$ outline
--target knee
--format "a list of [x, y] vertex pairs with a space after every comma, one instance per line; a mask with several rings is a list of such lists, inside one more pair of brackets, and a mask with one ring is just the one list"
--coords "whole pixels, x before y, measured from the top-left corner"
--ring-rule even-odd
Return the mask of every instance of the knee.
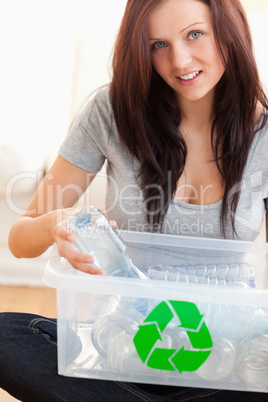
[[12, 339], [15, 340], [19, 336], [26, 335], [29, 331], [29, 322], [33, 316], [29, 314], [17, 313], [6, 313], [0, 313], [0, 338], [1, 340], [0, 345], [0, 349], [4, 343]]

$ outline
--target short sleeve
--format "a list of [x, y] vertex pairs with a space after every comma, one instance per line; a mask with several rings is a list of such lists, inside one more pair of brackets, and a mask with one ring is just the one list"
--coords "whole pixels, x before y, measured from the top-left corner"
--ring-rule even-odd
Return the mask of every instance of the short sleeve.
[[109, 95], [111, 87], [107, 86], [97, 91], [93, 97], [88, 101], [84, 109], [75, 119], [64, 141], [60, 147], [58, 153], [61, 157], [73, 164], [89, 172], [96, 173], [100, 170], [107, 156], [107, 145], [111, 128], [112, 112]]

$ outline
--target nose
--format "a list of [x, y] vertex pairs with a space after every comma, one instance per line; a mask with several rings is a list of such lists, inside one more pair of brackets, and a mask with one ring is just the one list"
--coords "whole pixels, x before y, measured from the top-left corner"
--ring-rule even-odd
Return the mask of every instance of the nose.
[[187, 44], [183, 43], [180, 42], [173, 45], [171, 51], [171, 64], [173, 69], [183, 70], [189, 66], [191, 64], [192, 60], [192, 55], [191, 50]]

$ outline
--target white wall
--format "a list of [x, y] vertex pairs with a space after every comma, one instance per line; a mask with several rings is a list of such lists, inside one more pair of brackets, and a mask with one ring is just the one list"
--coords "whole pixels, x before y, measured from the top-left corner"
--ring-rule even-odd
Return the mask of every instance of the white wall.
[[268, 94], [268, 46], [266, 38], [266, 29], [268, 21], [268, 11], [263, 12], [253, 12], [249, 13], [249, 21], [251, 29], [253, 39], [255, 54], [256, 59], [261, 79], [266, 91], [266, 94]]
[[[27, 150], [31, 147], [31, 160], [33, 166], [46, 153], [50, 146], [61, 142], [65, 134], [72, 116], [78, 105], [87, 94], [98, 86], [109, 81], [107, 65], [113, 42], [125, 5], [125, 0], [110, 1], [106, 0], [10, 0], [1, 2], [0, 21], [0, 46], [1, 52], [0, 75], [0, 143], [12, 144], [21, 147], [28, 154]], [[82, 38], [82, 32], [86, 30], [87, 42]]]

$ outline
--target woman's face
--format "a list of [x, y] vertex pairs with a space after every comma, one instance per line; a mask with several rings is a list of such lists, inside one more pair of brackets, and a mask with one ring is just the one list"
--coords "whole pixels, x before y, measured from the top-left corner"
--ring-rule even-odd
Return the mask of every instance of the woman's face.
[[225, 68], [214, 39], [210, 10], [207, 5], [197, 0], [164, 0], [161, 4], [154, 9], [149, 16], [148, 25], [148, 34], [152, 57], [152, 63], [155, 69], [168, 85], [174, 89], [176, 93], [179, 105], [186, 101], [197, 101], [207, 96], [209, 97], [213, 96], [215, 87], [223, 75]]

